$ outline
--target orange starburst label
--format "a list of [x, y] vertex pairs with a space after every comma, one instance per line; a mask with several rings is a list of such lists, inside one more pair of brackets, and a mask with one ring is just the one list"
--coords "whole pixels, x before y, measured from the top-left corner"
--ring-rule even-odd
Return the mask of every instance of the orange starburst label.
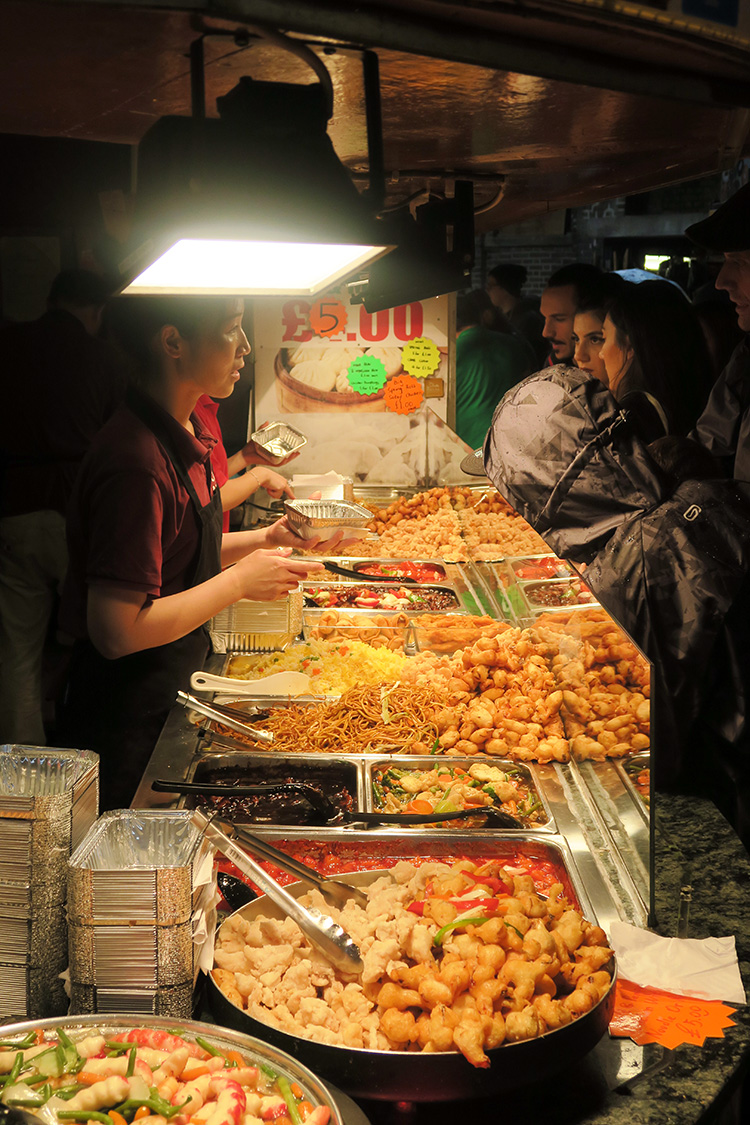
[[658, 1043], [666, 1048], [673, 1049], [682, 1044], [702, 1046], [707, 1038], [723, 1038], [725, 1029], [735, 1026], [729, 1017], [737, 1010], [719, 1001], [710, 1001], [676, 994], [649, 987], [643, 987], [619, 978], [616, 985], [615, 1009], [608, 1029], [612, 1036], [631, 1037], [637, 1044]]

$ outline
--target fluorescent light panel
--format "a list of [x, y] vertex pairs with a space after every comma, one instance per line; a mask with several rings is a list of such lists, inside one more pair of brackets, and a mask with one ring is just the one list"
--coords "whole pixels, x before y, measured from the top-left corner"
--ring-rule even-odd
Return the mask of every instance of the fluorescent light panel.
[[277, 242], [252, 240], [182, 239], [173, 244], [153, 263], [144, 270], [122, 291], [126, 294], [155, 295], [198, 295], [205, 294], [228, 295], [269, 295], [291, 293], [310, 295], [330, 286], [381, 256], [390, 247], [328, 243]]

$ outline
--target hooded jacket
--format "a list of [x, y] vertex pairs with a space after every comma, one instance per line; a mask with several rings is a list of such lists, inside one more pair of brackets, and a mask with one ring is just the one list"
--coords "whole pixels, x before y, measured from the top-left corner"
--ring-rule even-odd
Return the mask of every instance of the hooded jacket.
[[677, 485], [658, 468], [626, 415], [604, 386], [581, 371], [558, 365], [517, 385], [498, 404], [484, 447], [485, 472], [492, 482], [562, 558], [587, 566], [584, 578], [600, 601], [653, 663], [652, 673], [657, 750], [654, 763], [660, 785], [684, 787], [706, 753], [723, 760], [722, 770], [737, 786], [750, 750], [747, 710], [750, 680], [750, 486], [731, 480], [685, 481]]

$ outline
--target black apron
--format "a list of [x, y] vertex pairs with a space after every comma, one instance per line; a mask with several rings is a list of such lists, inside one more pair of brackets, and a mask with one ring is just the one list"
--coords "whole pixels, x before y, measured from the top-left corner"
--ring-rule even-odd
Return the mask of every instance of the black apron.
[[[179, 688], [187, 687], [191, 673], [203, 666], [211, 644], [205, 624], [176, 641], [111, 660], [104, 659], [88, 639], [76, 642], [71, 662], [61, 724], [62, 744], [93, 750], [100, 755], [101, 811], [129, 806]], [[198, 520], [199, 542], [185, 589], [195, 587], [221, 571], [222, 507], [220, 493], [215, 483], [209, 457], [205, 465], [211, 501], [202, 506], [187, 470], [155, 405], [142, 395], [129, 393], [126, 403], [158, 439], [189, 496]]]

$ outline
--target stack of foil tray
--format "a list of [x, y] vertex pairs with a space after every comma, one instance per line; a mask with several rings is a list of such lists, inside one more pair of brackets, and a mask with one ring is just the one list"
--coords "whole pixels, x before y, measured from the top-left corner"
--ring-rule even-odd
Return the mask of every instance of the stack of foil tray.
[[127, 1012], [183, 1018], [191, 1018], [194, 971], [193, 921], [200, 894], [199, 881], [208, 853], [199, 831], [190, 823], [190, 813], [152, 810], [119, 810], [102, 815], [70, 858], [68, 869], [68, 935], [72, 1014]]
[[71, 854], [96, 819], [98, 811], [98, 755], [84, 751], [7, 744], [0, 747], [0, 1019], [15, 1016], [42, 1018], [65, 1015], [68, 1004], [61, 975], [67, 964], [67, 938], [65, 902], [67, 864]]

